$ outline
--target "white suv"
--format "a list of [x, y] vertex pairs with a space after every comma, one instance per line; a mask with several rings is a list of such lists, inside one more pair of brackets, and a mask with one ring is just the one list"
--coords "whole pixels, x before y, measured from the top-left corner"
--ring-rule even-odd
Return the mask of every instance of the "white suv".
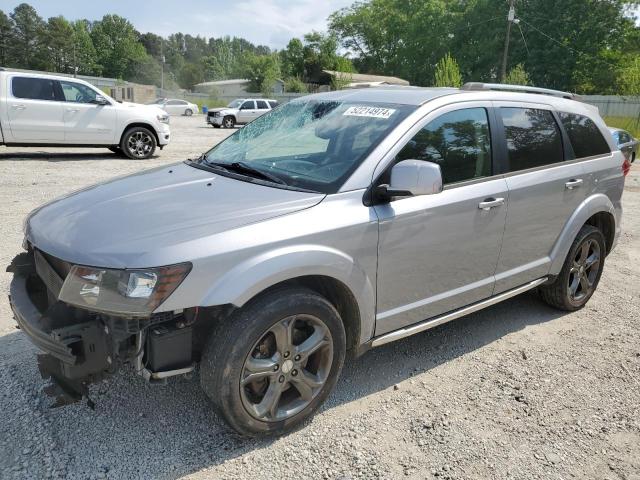
[[169, 115], [159, 107], [127, 103], [119, 103], [88, 83], [75, 78], [8, 71], [0, 71], [0, 144], [18, 146], [54, 146], [105, 147], [134, 159], [145, 159], [153, 155], [157, 147], [162, 148], [170, 142]]

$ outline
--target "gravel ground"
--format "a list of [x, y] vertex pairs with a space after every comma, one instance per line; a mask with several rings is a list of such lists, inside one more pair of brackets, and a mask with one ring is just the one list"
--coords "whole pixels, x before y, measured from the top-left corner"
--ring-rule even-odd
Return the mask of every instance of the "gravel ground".
[[[249, 440], [238, 437], [210, 410], [196, 380], [175, 379], [166, 386], [150, 386], [130, 371], [95, 386], [91, 393], [98, 406], [94, 412], [82, 404], [49, 410], [35, 362], [36, 349], [14, 326], [6, 296], [0, 302], [0, 478], [160, 478], [281, 479], [320, 478], [343, 479], [370, 478], [545, 478], [640, 479], [640, 263], [640, 166], [634, 165], [625, 187], [623, 233], [616, 251], [609, 256], [599, 289], [584, 310], [566, 315], [542, 304], [532, 292], [428, 332], [371, 351], [347, 365], [335, 391], [323, 409], [303, 429], [278, 439]], [[57, 196], [101, 180], [184, 159], [219, 141], [229, 132], [205, 127], [201, 117], [172, 118], [173, 143], [150, 161], [129, 161], [100, 150], [0, 148], [0, 203], [2, 207], [0, 265], [6, 265], [20, 249], [22, 219], [34, 207]], [[0, 290], [7, 292], [10, 275], [0, 272]]]

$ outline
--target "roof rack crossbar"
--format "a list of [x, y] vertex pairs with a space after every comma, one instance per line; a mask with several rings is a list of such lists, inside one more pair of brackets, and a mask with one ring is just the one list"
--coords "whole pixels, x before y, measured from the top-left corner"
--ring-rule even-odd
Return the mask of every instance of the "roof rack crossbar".
[[547, 95], [569, 99], [577, 100], [581, 97], [573, 93], [550, 89], [519, 85], [475, 82], [466, 82], [461, 88], [461, 90], [483, 90], [506, 91], [537, 94]]

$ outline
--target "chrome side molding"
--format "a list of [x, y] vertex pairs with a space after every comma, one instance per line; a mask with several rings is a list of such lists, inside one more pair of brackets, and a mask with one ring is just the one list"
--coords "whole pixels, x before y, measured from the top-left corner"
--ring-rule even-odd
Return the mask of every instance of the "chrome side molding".
[[543, 277], [495, 296], [452, 312], [444, 314], [414, 325], [387, 333], [373, 339], [371, 343], [371, 347], [376, 347], [422, 332], [469, 314], [475, 312], [532, 289], [542, 284], [547, 281], [547, 277]]

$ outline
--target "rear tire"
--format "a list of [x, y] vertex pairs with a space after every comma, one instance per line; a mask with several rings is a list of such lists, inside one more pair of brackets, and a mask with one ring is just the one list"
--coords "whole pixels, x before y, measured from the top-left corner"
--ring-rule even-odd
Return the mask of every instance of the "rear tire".
[[604, 266], [606, 247], [605, 238], [599, 229], [590, 225], [584, 225], [581, 229], [573, 242], [560, 273], [552, 283], [539, 288], [540, 295], [545, 302], [551, 306], [566, 311], [574, 311], [583, 307], [591, 297], [597, 288]]
[[298, 288], [278, 291], [263, 295], [236, 311], [214, 329], [204, 350], [200, 368], [201, 386], [217, 410], [233, 429], [244, 435], [251, 436], [278, 434], [292, 430], [316, 411], [333, 389], [343, 366], [346, 348], [346, 339], [343, 323], [335, 307], [323, 297], [307, 289]]
[[120, 144], [120, 148], [125, 155], [131, 159], [147, 159], [153, 155], [157, 146], [157, 142], [154, 134], [149, 129], [142, 127], [133, 127], [126, 131], [123, 136]]

